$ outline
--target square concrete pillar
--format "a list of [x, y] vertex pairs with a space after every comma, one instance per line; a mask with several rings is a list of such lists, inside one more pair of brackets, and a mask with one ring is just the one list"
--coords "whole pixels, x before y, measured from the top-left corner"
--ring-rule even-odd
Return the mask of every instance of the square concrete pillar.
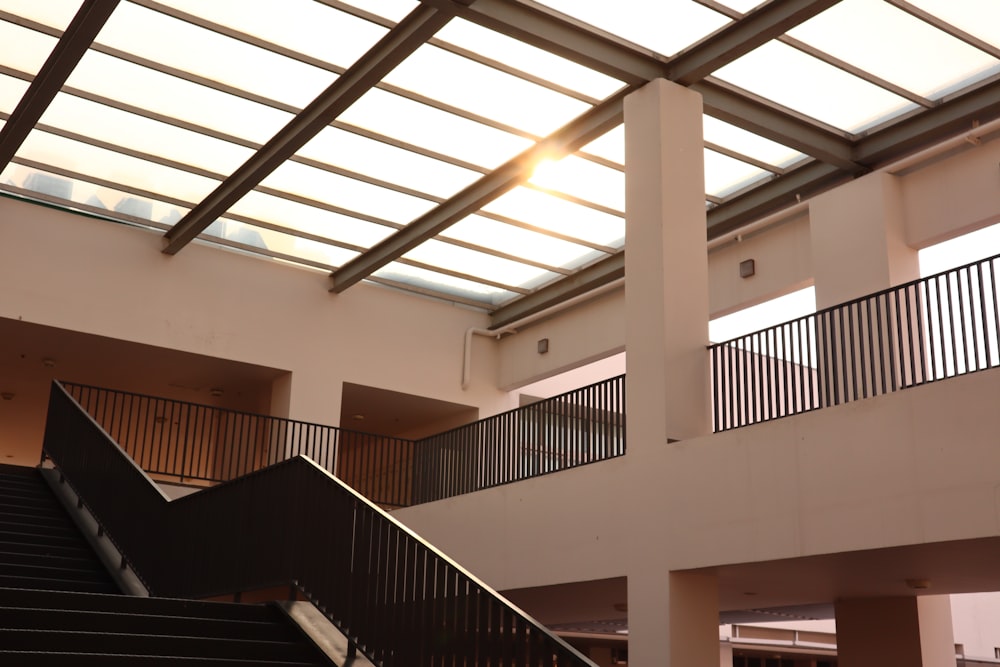
[[626, 147], [626, 333], [629, 454], [640, 452], [642, 448], [663, 446], [669, 438], [685, 439], [710, 433], [708, 330], [708, 271], [704, 185], [704, 158], [701, 96], [684, 87], [665, 80], [655, 80], [626, 98], [624, 108]]
[[811, 246], [817, 309], [822, 309], [919, 278], [918, 252], [906, 244], [901, 193], [898, 177], [885, 173], [873, 173], [817, 196], [809, 204]]
[[652, 666], [663, 667], [713, 666], [720, 661], [718, 587], [717, 578], [711, 574], [682, 572], [671, 573], [661, 569], [652, 568], [642, 572], [630, 573], [628, 579], [629, 631], [629, 663], [641, 667]]
[[840, 600], [835, 606], [839, 667], [883, 667], [887, 665], [906, 665], [912, 667], [952, 667], [956, 665], [950, 601], [949, 596], [919, 596]]

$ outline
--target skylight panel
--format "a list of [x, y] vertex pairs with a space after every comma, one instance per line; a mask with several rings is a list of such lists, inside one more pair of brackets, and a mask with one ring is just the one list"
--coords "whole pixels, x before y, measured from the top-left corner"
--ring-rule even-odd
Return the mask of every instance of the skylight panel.
[[16, 49], [7, 47], [0, 49], [0, 64], [34, 76], [42, 66], [57, 43], [56, 39], [32, 30], [15, 25], [4, 21], [0, 21], [0, 44], [9, 45], [16, 45]]
[[81, 6], [81, 0], [0, 0], [0, 11], [4, 11], [63, 31], [70, 23]]
[[474, 276], [493, 282], [521, 288], [528, 288], [556, 278], [558, 274], [533, 266], [516, 262], [508, 259], [437, 241], [432, 239], [420, 245], [407, 253], [402, 257], [455, 272]]
[[781, 144], [770, 140], [738, 127], [706, 115], [703, 119], [703, 132], [705, 140], [709, 142], [746, 156], [777, 167], [786, 167], [805, 158], [804, 154]]
[[771, 41], [714, 72], [714, 76], [798, 112], [845, 131], [855, 133], [915, 108], [909, 101], [780, 42]]
[[[934, 99], [991, 74], [1000, 72], [1000, 61], [978, 49], [881, 0], [844, 0], [790, 31], [789, 35], [853, 65], [920, 95]], [[851, 39], [843, 38], [850, 33]]]
[[435, 204], [429, 201], [295, 162], [285, 162], [262, 181], [261, 185], [322, 202], [327, 202], [338, 207], [402, 224], [410, 221], [431, 209]]
[[625, 223], [623, 218], [575, 204], [525, 187], [517, 187], [485, 206], [483, 210], [516, 219], [539, 228], [545, 229], [593, 243], [619, 248], [624, 243]]
[[437, 33], [436, 37], [449, 43], [547, 80], [557, 85], [565, 87], [597, 99], [603, 99], [622, 87], [623, 82], [564, 58], [464, 20], [455, 18]]
[[243, 216], [266, 222], [308, 235], [319, 236], [341, 243], [364, 248], [371, 247], [395, 231], [393, 228], [276, 196], [252, 190], [230, 209], [230, 214]]
[[613, 2], [602, 0], [542, 0], [542, 4], [665, 56], [671, 56], [702, 39], [728, 23], [729, 19], [721, 14], [690, 0], [620, 0]]
[[707, 148], [704, 152], [706, 194], [720, 198], [746, 187], [754, 183], [770, 177], [772, 173], [750, 164], [719, 153]]
[[10, 113], [14, 110], [29, 86], [28, 82], [4, 75], [0, 74], [0, 111]]
[[183, 171], [55, 135], [35, 129], [30, 133], [18, 152], [17, 157], [78, 172], [130, 187], [189, 202], [199, 201], [208, 194], [218, 185], [218, 181]]
[[570, 155], [556, 161], [545, 160], [537, 165], [529, 182], [540, 187], [559, 192], [621, 212], [625, 210], [625, 181], [624, 172], [601, 165], [574, 155]]
[[60, 174], [53, 170], [42, 170], [11, 162], [0, 176], [0, 184], [22, 188], [46, 198], [50, 198], [90, 212], [104, 214], [113, 217], [130, 216], [164, 224], [173, 224], [189, 210], [174, 203], [159, 201], [153, 198], [113, 188]]
[[532, 145], [531, 140], [458, 116], [380, 89], [371, 89], [340, 116], [342, 121], [486, 168], [495, 168]]
[[327, 163], [438, 197], [446, 198], [482, 177], [482, 173], [474, 171], [382, 142], [332, 127], [326, 127], [300, 150], [299, 155]]
[[580, 149], [580, 151], [604, 158], [621, 165], [624, 165], [625, 159], [625, 141], [624, 124], [621, 124], [605, 133]]
[[[329, 7], [313, 0], [217, 0], [160, 0], [166, 5], [273, 43], [281, 45], [341, 67], [349, 67], [387, 33], [387, 28]], [[387, 0], [377, 4], [389, 4]]]
[[990, 0], [968, 0], [964, 2], [957, 2], [953, 0], [909, 0], [910, 4], [935, 16], [963, 31], [986, 42], [995, 48], [1000, 49], [1000, 3]]
[[127, 2], [119, 5], [97, 38], [97, 42], [152, 61], [260, 95], [303, 108], [336, 79], [334, 74], [165, 15]]
[[420, 4], [414, 0], [350, 0], [346, 3], [368, 12], [396, 22], [401, 20]]
[[766, 3], [769, 0], [717, 0], [719, 5], [720, 4], [745, 14]]
[[500, 304], [519, 295], [515, 292], [481, 283], [404, 264], [397, 261], [389, 264], [374, 273], [373, 277], [406, 284], [419, 289], [423, 288], [440, 294], [449, 295], [465, 300], [477, 302], [486, 307]]
[[342, 264], [357, 256], [358, 252], [314, 239], [307, 239], [290, 234], [226, 217], [222, 217], [211, 224], [199, 237], [206, 240], [219, 239], [261, 250], [267, 253], [297, 258], [309, 265], [319, 264], [332, 268]]
[[461, 220], [441, 233], [442, 237], [450, 238], [485, 247], [529, 260], [563, 268], [573, 269], [598, 258], [604, 254], [585, 246], [538, 232], [532, 231], [475, 214]]
[[515, 128], [540, 136], [547, 135], [590, 108], [588, 104], [433, 46], [423, 45], [385, 77], [386, 82]]
[[129, 104], [169, 117], [186, 121], [263, 144], [292, 119], [291, 114], [251, 101], [91, 50], [86, 53], [67, 81], [67, 85]]
[[95, 140], [123, 147], [227, 175], [246, 161], [252, 153], [251, 149], [108, 106], [63, 93], [59, 93], [40, 119], [41, 124], [63, 129]]

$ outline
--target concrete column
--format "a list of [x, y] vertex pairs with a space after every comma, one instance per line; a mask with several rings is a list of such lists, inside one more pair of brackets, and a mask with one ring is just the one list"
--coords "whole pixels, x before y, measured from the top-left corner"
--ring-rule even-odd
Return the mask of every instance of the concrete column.
[[[906, 244], [899, 178], [885, 173], [874, 173], [819, 196], [810, 202], [810, 225], [817, 308], [821, 310], [903, 284], [919, 277], [918, 252]], [[825, 404], [844, 402], [909, 385], [924, 380], [920, 360], [922, 346], [917, 332], [924, 328], [920, 322], [922, 304], [916, 290], [903, 295], [887, 295], [821, 316], [817, 324], [816, 338], [821, 382], [820, 391]]]
[[835, 606], [838, 648], [838, 664], [842, 667], [883, 667], [887, 665], [906, 665], [916, 667], [952, 667], [956, 665], [950, 601], [949, 596], [919, 596], [844, 600], [838, 601]]
[[[339, 426], [343, 383], [339, 378], [328, 378], [321, 375], [298, 371], [281, 374], [272, 383], [270, 412], [272, 416], [331, 426]], [[292, 432], [287, 432], [285, 440], [270, 443], [269, 461], [273, 463], [284, 459], [296, 453]]]
[[696, 573], [671, 573], [659, 568], [628, 575], [629, 632], [629, 663], [638, 667], [709, 667], [718, 663], [720, 659], [718, 629], [719, 625], [718, 586], [715, 575]]
[[811, 199], [809, 207], [812, 259], [814, 272], [817, 309], [822, 309], [919, 278], [918, 252], [906, 244], [901, 194], [898, 177], [884, 173], [873, 173]]
[[688, 89], [662, 79], [651, 82], [625, 99], [626, 173], [626, 284], [625, 291], [629, 454], [664, 445], [668, 438], [685, 439], [710, 433], [708, 342], [708, 272], [704, 186], [704, 168], [701, 96]]

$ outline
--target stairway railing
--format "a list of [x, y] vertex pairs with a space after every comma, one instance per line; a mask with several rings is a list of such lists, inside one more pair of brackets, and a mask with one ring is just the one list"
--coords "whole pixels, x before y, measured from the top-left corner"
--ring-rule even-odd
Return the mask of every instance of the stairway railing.
[[1000, 365], [1000, 304], [997, 281], [1000, 256], [995, 256], [825, 309], [807, 316], [709, 347], [712, 366], [714, 429], [721, 431], [875, 396]]
[[170, 502], [140, 467], [58, 383], [52, 383], [43, 454], [52, 460], [150, 591], [155, 595], [197, 598], [285, 585], [296, 585], [372, 662], [386, 666], [458, 665], [593, 666], [591, 662], [377, 507], [306, 457], [300, 456]]
[[402, 507], [488, 488], [619, 456], [625, 453], [625, 376], [619, 376], [416, 441], [169, 399], [67, 382], [62, 386], [86, 411], [148, 474], [186, 481], [225, 482], [301, 453], [384, 508]]

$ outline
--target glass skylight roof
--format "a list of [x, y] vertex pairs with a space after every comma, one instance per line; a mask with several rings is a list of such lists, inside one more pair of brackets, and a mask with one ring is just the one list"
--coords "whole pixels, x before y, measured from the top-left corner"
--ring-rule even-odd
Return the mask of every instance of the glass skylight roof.
[[[744, 12], [772, 12], [775, 5], [752, 0], [622, 0], [541, 0], [541, 26], [510, 26], [477, 17], [476, 6], [466, 7], [390, 66], [382, 79], [367, 81], [331, 124], [302, 137], [269, 174], [248, 185], [224, 214], [199, 226], [204, 240], [331, 271], [374, 254], [378, 245], [411, 224], [432, 225], [423, 242], [367, 271], [369, 280], [492, 310], [615, 256], [625, 247], [624, 128], [620, 124], [568, 156], [526, 160], [521, 154], [636, 81], [591, 59], [618, 47], [666, 72], [677, 53], [693, 53], [739, 23]], [[340, 79], [420, 4], [412, 0], [122, 0], [51, 102], [36, 109], [33, 128], [0, 175], [0, 189], [133, 224], [165, 229], [176, 224], [319, 96], [342, 89]], [[739, 108], [704, 116], [706, 199], [710, 217], [827, 154], [809, 149], [809, 138], [782, 136], [803, 123], [846, 143], [952, 101], [976, 86], [1000, 87], [1000, 3], [978, 0], [845, 0], [719, 66], [706, 81], [762, 109], [772, 120], [742, 119]], [[81, 5], [80, 0], [0, 0], [0, 128], [25, 94]]]

